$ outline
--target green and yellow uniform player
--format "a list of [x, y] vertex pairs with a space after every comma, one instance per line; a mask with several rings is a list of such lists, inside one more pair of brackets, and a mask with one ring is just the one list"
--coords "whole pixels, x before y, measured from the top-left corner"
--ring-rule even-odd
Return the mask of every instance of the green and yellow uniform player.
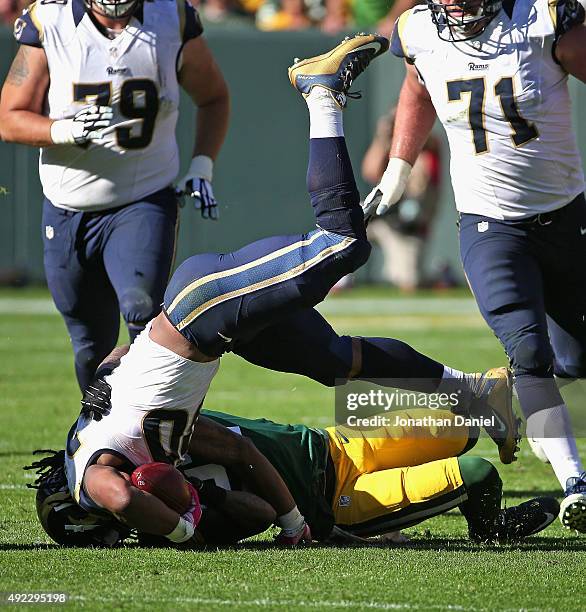
[[[467, 521], [470, 537], [478, 541], [494, 539], [495, 526], [501, 509], [502, 483], [497, 470], [489, 461], [477, 456], [462, 456], [476, 444], [478, 429], [455, 425], [453, 413], [446, 411], [433, 411], [434, 420], [448, 424], [427, 427], [391, 426], [367, 434], [354, 430], [330, 427], [325, 429], [281, 424], [265, 419], [250, 419], [204, 409], [201, 414], [222, 425], [235, 429], [251, 440], [281, 474], [317, 540], [327, 540], [335, 526], [356, 536], [372, 536], [408, 527], [458, 506]], [[415, 419], [430, 415], [431, 411], [422, 408], [400, 413], [404, 417]], [[189, 475], [193, 462], [181, 468]], [[231, 480], [232, 488], [239, 486]]]

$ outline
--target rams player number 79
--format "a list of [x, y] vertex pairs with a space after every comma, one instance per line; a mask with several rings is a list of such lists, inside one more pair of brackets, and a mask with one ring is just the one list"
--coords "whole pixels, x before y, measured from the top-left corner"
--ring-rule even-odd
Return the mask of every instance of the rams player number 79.
[[74, 349], [77, 378], [82, 391], [90, 381], [97, 366], [116, 344], [121, 311], [132, 341], [150, 319], [158, 314], [174, 256], [177, 221], [177, 197], [172, 186], [180, 169], [175, 130], [179, 108], [180, 86], [190, 95], [198, 109], [194, 157], [186, 177], [178, 184], [181, 190], [192, 196], [205, 217], [216, 218], [216, 205], [211, 186], [213, 162], [223, 142], [228, 124], [229, 100], [226, 84], [205, 42], [198, 14], [187, 0], [41, 0], [32, 4], [15, 23], [14, 33], [20, 47], [3, 87], [0, 108], [0, 136], [3, 140], [41, 147], [39, 170], [45, 198], [43, 210], [44, 263], [47, 281], [56, 306], [65, 319]]

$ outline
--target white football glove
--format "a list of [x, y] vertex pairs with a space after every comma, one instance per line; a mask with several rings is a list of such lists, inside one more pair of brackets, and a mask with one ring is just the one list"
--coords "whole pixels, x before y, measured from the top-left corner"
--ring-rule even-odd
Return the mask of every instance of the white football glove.
[[388, 165], [378, 185], [371, 191], [362, 204], [365, 220], [375, 214], [380, 215], [385, 214], [390, 207], [399, 201], [406, 187], [407, 183], [412, 167], [407, 161], [399, 158], [390, 158]]
[[82, 145], [88, 142], [100, 140], [107, 134], [113, 131], [118, 126], [112, 126], [113, 114], [113, 109], [109, 106], [102, 106], [92, 105], [81, 110], [71, 119], [59, 120], [52, 123], [51, 128], [51, 137], [54, 144], [71, 144]]
[[178, 182], [177, 189], [177, 195], [185, 195], [193, 199], [196, 210], [200, 210], [202, 218], [207, 219], [217, 220], [219, 216], [219, 211], [217, 202], [214, 197], [211, 183], [213, 172], [213, 161], [208, 156], [200, 155], [193, 158], [189, 169], [185, 176]]

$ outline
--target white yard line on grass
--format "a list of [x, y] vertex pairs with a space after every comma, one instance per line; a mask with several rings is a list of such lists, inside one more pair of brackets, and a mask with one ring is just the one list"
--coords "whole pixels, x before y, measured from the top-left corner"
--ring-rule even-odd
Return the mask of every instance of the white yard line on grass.
[[345, 329], [353, 326], [362, 329], [374, 329], [384, 327], [390, 327], [394, 329], [407, 330], [448, 329], [476, 329], [486, 327], [480, 315], [459, 315], [431, 313], [427, 314], [403, 315], [377, 313], [373, 316], [359, 314], [353, 315], [349, 314], [343, 315], [325, 314], [326, 318], [338, 328]]
[[417, 298], [349, 298], [330, 298], [319, 305], [318, 309], [325, 315], [343, 315], [347, 314], [358, 315], [386, 314], [391, 315], [429, 315], [433, 314], [452, 315], [479, 314], [474, 298], [461, 297], [457, 298], [443, 297]]
[[[472, 298], [457, 298], [432, 297], [419, 299], [403, 298], [396, 299], [388, 298], [342, 298], [328, 299], [317, 307], [325, 315], [337, 316], [350, 315], [354, 316], [391, 315], [413, 316], [422, 315], [427, 316], [436, 315], [445, 316], [478, 315], [476, 304]], [[42, 315], [58, 313], [50, 298], [0, 298], [0, 314], [32, 314]]]
[[36, 298], [30, 299], [22, 298], [0, 298], [0, 314], [27, 315], [36, 315], [59, 314], [51, 299], [47, 298]]
[[[455, 328], [460, 329], [480, 329], [486, 327], [473, 300], [466, 298], [451, 298], [433, 297], [428, 299], [355, 298], [342, 298], [330, 299], [318, 306], [318, 310], [331, 321], [335, 327], [351, 331], [359, 326], [363, 334], [372, 329], [391, 328], [396, 330], [409, 331], [443, 330]], [[46, 316], [59, 314], [50, 298], [0, 298], [0, 315]]]
[[[466, 607], [455, 605], [428, 605], [422, 606], [405, 603], [395, 603], [360, 601], [319, 601], [314, 600], [308, 601], [285, 600], [266, 598], [247, 600], [238, 600], [214, 598], [192, 598], [186, 597], [164, 598], [143, 597], [141, 594], [140, 603], [159, 604], [163, 603], [172, 604], [211, 605], [237, 607], [283, 607], [288, 609], [299, 608], [372, 609], [383, 610], [426, 610], [435, 609], [465, 611], [479, 611], [483, 609]], [[97, 597], [71, 596], [69, 600], [76, 600], [89, 603], [96, 601], [107, 603], [132, 603], [135, 599], [95, 596]]]

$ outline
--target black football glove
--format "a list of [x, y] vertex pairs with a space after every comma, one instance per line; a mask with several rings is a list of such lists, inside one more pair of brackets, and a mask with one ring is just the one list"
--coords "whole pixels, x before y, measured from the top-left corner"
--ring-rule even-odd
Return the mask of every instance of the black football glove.
[[102, 378], [95, 378], [84, 391], [81, 401], [81, 414], [91, 418], [92, 420], [99, 421], [110, 413], [111, 407], [111, 386]]

